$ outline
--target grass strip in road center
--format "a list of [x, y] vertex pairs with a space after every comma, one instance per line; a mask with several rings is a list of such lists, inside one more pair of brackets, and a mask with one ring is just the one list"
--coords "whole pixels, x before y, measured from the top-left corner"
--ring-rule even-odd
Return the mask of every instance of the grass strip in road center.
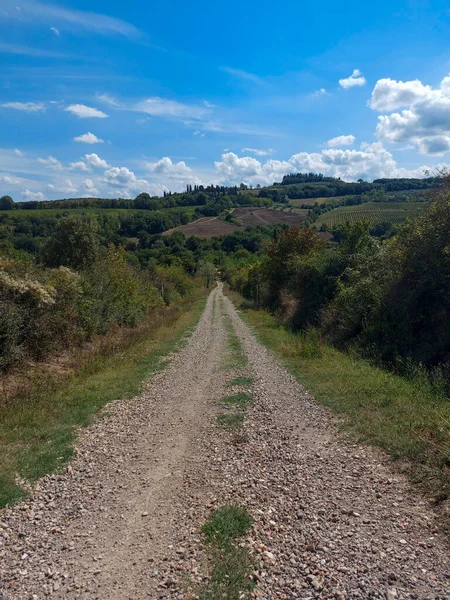
[[228, 504], [214, 511], [202, 528], [205, 544], [207, 548], [210, 575], [207, 582], [199, 591], [197, 595], [198, 600], [249, 600], [255, 584], [252, 578], [253, 562], [249, 549], [239, 541], [251, 528], [253, 519], [244, 507], [234, 504]]
[[224, 327], [227, 335], [230, 354], [230, 356], [225, 366], [225, 370], [231, 370], [243, 367], [249, 362], [243, 350], [241, 342], [235, 331], [231, 317], [226, 314], [223, 317]]
[[250, 395], [243, 392], [242, 392], [229, 396], [225, 396], [220, 399], [220, 402], [225, 404], [232, 405], [245, 409], [246, 406], [251, 403], [254, 402], [254, 398]]

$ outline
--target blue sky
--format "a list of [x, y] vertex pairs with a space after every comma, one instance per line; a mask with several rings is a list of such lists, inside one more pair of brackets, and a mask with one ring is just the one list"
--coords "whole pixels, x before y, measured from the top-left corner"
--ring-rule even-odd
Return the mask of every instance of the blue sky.
[[425, 170], [450, 162], [450, 9], [447, 2], [419, 0], [369, 3], [359, 1], [308, 3], [291, 0], [278, 5], [266, 0], [213, 3], [200, 0], [155, 3], [84, 0], [49, 3], [32, 0], [2, 0], [0, 7], [0, 159], [0, 194], [11, 194], [15, 200], [89, 196], [133, 197], [142, 190], [159, 195], [165, 190], [182, 190], [187, 183], [271, 183], [291, 171], [319, 171], [349, 180], [396, 176], [423, 176]]

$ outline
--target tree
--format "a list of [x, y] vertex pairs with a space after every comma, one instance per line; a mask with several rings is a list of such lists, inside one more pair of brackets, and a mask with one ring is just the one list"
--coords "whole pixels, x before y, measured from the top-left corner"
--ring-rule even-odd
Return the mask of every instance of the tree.
[[0, 198], [0, 210], [12, 210], [16, 207], [13, 200], [10, 196], [6, 195], [1, 197]]
[[95, 261], [98, 255], [99, 245], [99, 241], [97, 231], [97, 222], [86, 216], [74, 215], [63, 219], [59, 223], [54, 233], [47, 243], [43, 250], [43, 261], [46, 266], [53, 267], [65, 266], [77, 269], [82, 269], [91, 266]]
[[200, 262], [198, 270], [198, 274], [204, 279], [206, 287], [209, 288], [215, 280], [216, 269], [213, 263], [207, 262]]

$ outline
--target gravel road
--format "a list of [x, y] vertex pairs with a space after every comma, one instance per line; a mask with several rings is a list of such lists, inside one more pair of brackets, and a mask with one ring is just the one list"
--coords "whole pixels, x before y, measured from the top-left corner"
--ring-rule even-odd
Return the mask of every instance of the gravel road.
[[[43, 477], [30, 498], [0, 513], [0, 600], [56, 598], [100, 600], [182, 599], [195, 598], [195, 585], [207, 578], [200, 528], [213, 508], [230, 501], [246, 505], [256, 522], [246, 540], [254, 556], [256, 586], [252, 596], [262, 599], [363, 599], [368, 598], [438, 600], [450, 599], [450, 572], [449, 547], [433, 510], [391, 466], [389, 461], [380, 451], [346, 442], [339, 434], [334, 420], [259, 343], [222, 292], [221, 283], [211, 294], [199, 323], [186, 345], [170, 357], [167, 367], [146, 384], [141, 395], [133, 399], [113, 402], [93, 425], [79, 433], [76, 454], [64, 474]], [[230, 380], [237, 375], [254, 378], [250, 391], [257, 401], [248, 408], [240, 443], [236, 443], [235, 435], [216, 425], [220, 397], [242, 389], [230, 387]], [[230, 317], [249, 363], [230, 371], [228, 357], [230, 352], [224, 315]]]

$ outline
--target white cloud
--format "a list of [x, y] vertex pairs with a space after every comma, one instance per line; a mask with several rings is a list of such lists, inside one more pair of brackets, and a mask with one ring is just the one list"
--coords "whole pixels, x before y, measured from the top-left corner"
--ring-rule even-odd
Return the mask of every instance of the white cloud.
[[36, 48], [0, 42], [0, 53], [12, 54], [19, 55], [26, 55], [40, 57], [63, 58], [69, 58], [69, 56], [64, 54], [44, 50]]
[[45, 106], [43, 103], [29, 102], [25, 103], [19, 102], [8, 102], [10, 103], [5, 103], [0, 106], [7, 108], [28, 112], [36, 112], [45, 111]]
[[129, 38], [136, 38], [141, 36], [141, 32], [134, 26], [126, 22], [116, 18], [100, 14], [61, 7], [54, 4], [47, 4], [33, 0], [21, 0], [21, 11], [14, 10], [16, 7], [16, 0], [3, 0], [3, 4], [5, 8], [12, 8], [11, 12], [5, 11], [0, 14], [0, 18], [24, 21], [39, 21], [49, 23], [67, 23], [72, 28], [80, 28], [89, 30], [104, 35], [115, 35], [119, 34]]
[[74, 194], [77, 192], [77, 188], [70, 179], [65, 179], [65, 180], [57, 182], [54, 184], [49, 184], [48, 187], [49, 191], [67, 194]]
[[323, 97], [329, 95], [326, 89], [324, 88], [320, 88], [320, 89], [313, 92], [310, 95], [311, 98], [316, 98]]
[[84, 143], [91, 144], [100, 143], [104, 143], [103, 139], [99, 138], [94, 134], [90, 132], [87, 133], [73, 138], [74, 141]]
[[96, 96], [97, 100], [114, 107], [120, 107], [121, 105], [119, 101], [117, 100], [112, 96], [106, 93], [102, 94], [97, 94]]
[[355, 69], [351, 75], [347, 78], [339, 79], [339, 85], [345, 89], [348, 89], [356, 86], [357, 87], [363, 86], [367, 83], [365, 78], [359, 70]]
[[64, 170], [64, 165], [57, 159], [52, 156], [48, 156], [50, 157], [44, 158], [38, 157], [37, 160], [40, 164], [44, 165], [54, 171], [60, 171]]
[[432, 96], [433, 92], [431, 87], [423, 85], [420, 80], [414, 80], [405, 82], [393, 80], [389, 78], [378, 80], [372, 92], [372, 96], [368, 104], [372, 109], [377, 110], [381, 112], [386, 111], [392, 111], [396, 109], [410, 105], [416, 101]]
[[95, 187], [95, 185], [91, 179], [87, 179], [83, 180], [83, 186], [86, 192], [87, 192], [86, 196], [96, 196], [100, 194], [99, 190]]
[[342, 135], [333, 138], [327, 141], [328, 146], [333, 148], [336, 147], [342, 146], [351, 145], [355, 142], [355, 138], [356, 139], [354, 135]]
[[73, 114], [81, 118], [107, 118], [109, 115], [95, 108], [86, 106], [81, 104], [73, 104], [64, 109], [64, 110]]
[[156, 162], [152, 163], [150, 162], [146, 163], [148, 170], [149, 168], [150, 173], [162, 176], [166, 179], [176, 180], [177, 181], [187, 183], [193, 183], [200, 184], [200, 181], [191, 168], [187, 166], [183, 160], [175, 164], [169, 157], [164, 157]]
[[256, 75], [252, 73], [239, 69], [228, 67], [222, 67], [221, 70], [226, 72], [231, 75], [239, 79], [246, 81], [251, 81], [251, 82], [259, 85], [264, 84], [264, 80]]
[[60, 37], [60, 33], [58, 29], [55, 27], [51, 27], [50, 30], [55, 33], [58, 37]]
[[25, 189], [22, 193], [23, 200], [26, 201], [41, 201], [45, 200], [45, 195], [41, 192], [33, 192], [27, 189]]
[[134, 172], [130, 171], [127, 167], [113, 167], [105, 171], [104, 176], [103, 183], [113, 188], [112, 192], [115, 194], [120, 193], [121, 195], [130, 197], [141, 192], [147, 192], [153, 195], [162, 195], [163, 191], [169, 191], [164, 185], [150, 183], [146, 180], [137, 178]]
[[299, 152], [286, 161], [280, 161], [271, 159], [264, 163], [252, 157], [239, 157], [231, 152], [222, 155], [221, 161], [215, 161], [216, 171], [222, 183], [233, 184], [238, 184], [242, 182], [249, 184], [270, 184], [281, 179], [286, 174], [292, 172], [314, 172], [354, 181], [360, 178], [370, 180], [383, 177], [424, 177], [425, 170], [431, 167], [425, 166], [410, 170], [399, 167], [391, 153], [385, 149], [381, 143], [362, 144], [360, 149], [356, 150], [328, 148], [319, 153]]
[[14, 176], [7, 175], [3, 175], [1, 176], [0, 177], [0, 182], [1, 182], [7, 185], [17, 185], [21, 184], [22, 180], [21, 179]]
[[199, 130], [195, 130], [193, 133], [194, 136], [205, 137], [205, 133], [204, 133]]
[[135, 105], [134, 110], [148, 114], [152, 116], [173, 118], [182, 119], [201, 119], [207, 112], [206, 107], [184, 104], [179, 102], [158, 97], [151, 97]]
[[391, 111], [396, 109], [405, 108], [400, 112], [392, 112], [391, 114], [379, 116], [376, 132], [379, 139], [391, 142], [413, 144], [422, 154], [441, 154], [450, 151], [450, 77], [445, 77], [439, 87], [434, 89], [418, 80], [404, 82], [387, 79], [379, 80], [375, 85], [369, 105], [372, 109], [380, 111]]
[[91, 168], [82, 160], [70, 163], [70, 169], [73, 170], [83, 171], [88, 172], [86, 171], [91, 171]]
[[14, 148], [14, 152], [17, 156], [21, 157], [24, 156], [24, 152], [16, 148], [15, 150]]
[[203, 103], [206, 108], [214, 108], [217, 106], [213, 104], [206, 100], [204, 100]]
[[241, 151], [242, 153], [247, 152], [254, 154], [257, 156], [265, 156], [269, 155], [273, 153], [273, 149], [270, 148], [265, 150], [263, 149], [247, 148], [243, 148]]
[[106, 169], [110, 167], [110, 165], [104, 160], [100, 158], [97, 154], [93, 153], [91, 154], [86, 154], [84, 158], [85, 161], [94, 167]]

